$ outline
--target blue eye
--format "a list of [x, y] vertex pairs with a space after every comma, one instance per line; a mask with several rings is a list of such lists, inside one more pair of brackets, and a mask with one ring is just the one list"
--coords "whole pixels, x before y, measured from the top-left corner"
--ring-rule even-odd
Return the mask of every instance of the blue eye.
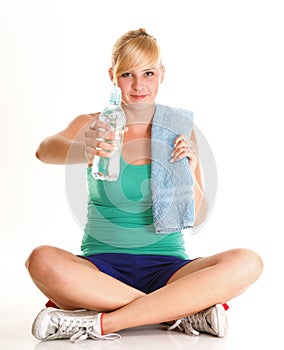
[[124, 73], [123, 72], [122, 77], [130, 77], [132, 74], [128, 72]]
[[146, 74], [145, 75], [149, 77], [154, 75], [154, 72], [152, 71], [148, 71], [144, 73]]

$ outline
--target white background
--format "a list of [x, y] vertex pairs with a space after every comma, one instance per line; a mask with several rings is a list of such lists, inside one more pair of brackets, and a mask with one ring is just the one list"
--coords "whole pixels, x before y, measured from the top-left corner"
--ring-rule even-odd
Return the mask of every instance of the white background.
[[33, 248], [41, 244], [55, 245], [79, 254], [82, 231], [70, 212], [65, 193], [65, 166], [44, 165], [35, 158], [35, 150], [42, 139], [61, 130], [78, 114], [100, 111], [104, 107], [109, 91], [108, 70], [112, 45], [120, 35], [129, 30], [145, 27], [160, 43], [166, 68], [166, 76], [157, 102], [190, 109], [195, 113], [195, 122], [205, 135], [214, 153], [218, 171], [218, 194], [214, 210], [208, 222], [198, 234], [186, 238], [191, 256], [202, 256], [235, 247], [247, 247], [258, 251], [265, 262], [265, 270], [260, 280], [236, 301], [231, 302], [232, 313], [249, 310], [249, 322], [257, 322], [265, 327], [267, 317], [273, 318], [273, 314], [281, 305], [282, 256], [283, 216], [283, 97], [284, 66], [283, 39], [284, 28], [281, 1], [226, 0], [206, 1], [145, 1], [37, 0], [0, 0], [0, 51], [1, 178], [1, 238], [0, 307], [6, 309], [16, 304], [21, 309], [24, 305], [37, 310], [43, 306], [45, 299], [32, 283], [24, 267], [25, 259]]

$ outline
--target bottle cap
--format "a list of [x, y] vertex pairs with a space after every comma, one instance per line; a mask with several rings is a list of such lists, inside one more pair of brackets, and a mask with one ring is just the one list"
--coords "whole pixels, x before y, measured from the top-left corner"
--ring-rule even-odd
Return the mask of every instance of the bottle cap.
[[115, 86], [114, 86], [113, 90], [110, 96], [110, 103], [112, 104], [119, 105], [121, 102], [121, 89], [119, 87]]

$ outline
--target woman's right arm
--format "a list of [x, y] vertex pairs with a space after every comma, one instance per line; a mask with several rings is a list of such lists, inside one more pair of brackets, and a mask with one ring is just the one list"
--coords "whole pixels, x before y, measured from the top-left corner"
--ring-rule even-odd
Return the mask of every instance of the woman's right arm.
[[91, 114], [81, 115], [76, 118], [62, 131], [52, 136], [45, 138], [40, 144], [36, 152], [36, 157], [44, 163], [53, 164], [69, 164], [88, 163], [88, 157], [86, 153], [85, 136], [86, 131], [90, 128], [90, 124], [98, 119], [99, 113], [95, 114]]

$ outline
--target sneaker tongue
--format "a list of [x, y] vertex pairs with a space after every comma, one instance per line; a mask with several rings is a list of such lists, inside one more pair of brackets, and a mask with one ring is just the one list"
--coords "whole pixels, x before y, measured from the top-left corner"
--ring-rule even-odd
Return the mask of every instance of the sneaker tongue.
[[211, 329], [217, 334], [218, 332], [218, 318], [216, 312], [216, 311], [214, 308], [206, 317], [207, 322]]

